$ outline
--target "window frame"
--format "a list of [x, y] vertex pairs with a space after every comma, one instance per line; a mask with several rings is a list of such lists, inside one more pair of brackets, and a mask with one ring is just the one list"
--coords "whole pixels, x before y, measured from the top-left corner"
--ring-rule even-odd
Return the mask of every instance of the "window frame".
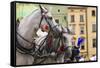
[[80, 22], [84, 22], [84, 15], [80, 15]]
[[95, 48], [96, 48], [96, 38], [93, 38], [92, 41], [92, 47]]
[[70, 21], [71, 23], [75, 22], [75, 15], [71, 15], [70, 18], [71, 20]]
[[96, 14], [95, 10], [92, 10], [92, 16], [96, 16]]
[[[83, 26], [84, 25], [80, 26], [80, 34], [85, 34], [85, 29], [84, 31], [85, 27]], [[82, 29], [81, 30], [81, 28], [82, 28]], [[82, 31], [84, 32], [81, 32]]]
[[96, 32], [96, 24], [92, 24], [92, 32]]

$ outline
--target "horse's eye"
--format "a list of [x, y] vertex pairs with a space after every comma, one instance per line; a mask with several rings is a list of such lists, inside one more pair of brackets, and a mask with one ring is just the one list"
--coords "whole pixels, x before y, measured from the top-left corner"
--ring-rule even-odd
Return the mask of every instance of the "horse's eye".
[[48, 17], [48, 18], [52, 20], [52, 17]]

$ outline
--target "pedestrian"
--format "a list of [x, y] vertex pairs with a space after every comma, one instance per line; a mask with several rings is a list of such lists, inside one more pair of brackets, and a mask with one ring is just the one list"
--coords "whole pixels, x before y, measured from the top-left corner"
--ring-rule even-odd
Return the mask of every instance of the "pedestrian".
[[81, 44], [84, 43], [85, 39], [84, 37], [79, 37], [78, 40], [77, 45], [80, 49]]

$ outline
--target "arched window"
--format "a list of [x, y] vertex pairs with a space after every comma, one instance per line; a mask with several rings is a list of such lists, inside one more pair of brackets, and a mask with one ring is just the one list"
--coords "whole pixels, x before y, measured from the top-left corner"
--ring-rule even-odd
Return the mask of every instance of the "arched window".
[[92, 10], [92, 16], [93, 16], [97, 15], [95, 14], [95, 10]]

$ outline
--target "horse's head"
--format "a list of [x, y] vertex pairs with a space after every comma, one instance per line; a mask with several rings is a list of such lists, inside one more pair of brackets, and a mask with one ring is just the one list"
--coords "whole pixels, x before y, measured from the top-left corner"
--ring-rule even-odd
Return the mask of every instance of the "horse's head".
[[64, 43], [65, 41], [66, 46], [71, 46], [71, 40], [72, 36], [70, 32], [71, 32], [68, 28], [62, 27], [62, 36], [64, 39]]
[[57, 33], [61, 31], [61, 30], [58, 25], [55, 21], [52, 15], [48, 10], [48, 9], [40, 5], [39, 6], [41, 11], [41, 15], [45, 18], [46, 22], [53, 31], [57, 32]]

